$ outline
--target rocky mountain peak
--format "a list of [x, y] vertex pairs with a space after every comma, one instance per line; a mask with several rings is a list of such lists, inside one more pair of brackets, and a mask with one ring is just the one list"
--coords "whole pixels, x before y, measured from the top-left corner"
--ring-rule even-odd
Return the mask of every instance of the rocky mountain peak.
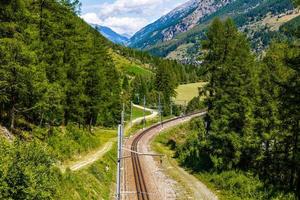
[[[222, 7], [235, 0], [190, 0], [159, 19], [155, 22], [147, 26], [138, 32], [131, 38], [131, 42], [130, 46], [137, 48], [147, 48], [147, 46], [153, 45], [159, 42], [167, 41], [173, 39], [177, 35], [181, 33], [189, 30], [196, 26], [202, 18], [215, 12]], [[145, 42], [143, 38], [148, 38]]]

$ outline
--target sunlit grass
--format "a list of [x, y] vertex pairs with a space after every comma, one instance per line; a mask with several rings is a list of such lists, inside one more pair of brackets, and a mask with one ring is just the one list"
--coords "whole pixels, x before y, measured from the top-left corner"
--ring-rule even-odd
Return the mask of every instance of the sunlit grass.
[[199, 82], [197, 83], [193, 83], [181, 85], [176, 89], [177, 95], [175, 99], [175, 104], [181, 105], [185, 105], [191, 100], [199, 95], [199, 88], [201, 88], [207, 84], [206, 82]]

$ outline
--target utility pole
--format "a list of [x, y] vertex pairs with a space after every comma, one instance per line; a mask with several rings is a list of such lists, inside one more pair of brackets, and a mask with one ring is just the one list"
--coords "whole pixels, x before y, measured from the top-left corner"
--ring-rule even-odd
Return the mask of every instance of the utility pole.
[[122, 149], [122, 126], [121, 123], [118, 127], [118, 152], [117, 169], [117, 179], [116, 196], [116, 200], [121, 200], [121, 165]]
[[130, 123], [131, 125], [130, 124], [131, 128], [133, 124], [132, 119], [133, 121], [132, 117], [133, 119], [133, 113], [132, 115], [133, 109], [133, 103], [131, 100], [131, 106], [130, 110], [131, 108], [130, 115], [130, 121], [131, 121]]
[[145, 128], [146, 122], [146, 116], [145, 118], [146, 112], [146, 98], [144, 94], [144, 103], [143, 116], [144, 117], [143, 124], [143, 128]]
[[121, 125], [124, 126], [125, 116], [125, 103], [123, 103], [123, 106], [121, 114]]
[[172, 100], [170, 98], [170, 111], [171, 117], [173, 115], [173, 111]]
[[122, 155], [122, 144], [124, 132], [125, 113], [125, 105], [123, 102], [123, 108], [121, 114], [121, 124], [119, 124], [118, 129], [118, 150], [117, 167], [117, 178], [116, 195], [116, 200], [121, 200], [121, 171], [122, 165], [121, 161]]
[[187, 101], [185, 99], [184, 103], [185, 101], [184, 105], [185, 103], [185, 107], [184, 111], [186, 112], [184, 114], [186, 117], [187, 113]]
[[163, 126], [162, 121], [162, 112], [161, 99], [160, 92], [159, 94], [159, 110], [160, 118], [160, 122], [161, 126]]

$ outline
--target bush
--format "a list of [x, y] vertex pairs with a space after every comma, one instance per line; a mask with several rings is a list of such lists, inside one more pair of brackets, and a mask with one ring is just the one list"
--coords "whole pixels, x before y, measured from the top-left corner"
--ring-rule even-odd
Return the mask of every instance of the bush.
[[199, 173], [198, 175], [201, 180], [205, 180], [206, 182], [210, 182], [217, 190], [221, 190], [221, 194], [225, 199], [236, 200], [264, 200], [268, 199], [277, 200], [295, 200], [296, 198], [291, 194], [286, 194], [278, 191], [274, 188], [270, 188], [265, 185], [262, 181], [251, 172], [247, 172], [231, 170], [232, 171], [226, 171], [219, 173], [216, 172], [212, 173]]
[[54, 128], [53, 133], [50, 137], [46, 139], [46, 141], [54, 150], [58, 155], [60, 160], [63, 160], [71, 158], [75, 155], [91, 150], [101, 145], [101, 141], [100, 138], [95, 135], [91, 134], [89, 131], [78, 128], [76, 125], [71, 124], [64, 128]]
[[201, 110], [201, 109], [205, 108], [205, 106], [204, 102], [200, 100], [200, 97], [195, 97], [188, 103], [187, 108], [187, 113], [190, 113]]
[[59, 172], [52, 166], [56, 161], [55, 157], [51, 151], [44, 145], [36, 141], [25, 143], [18, 141], [13, 144], [9, 144], [3, 141], [0, 141], [0, 199], [54, 199], [57, 193], [58, 181], [57, 176], [58, 178]]

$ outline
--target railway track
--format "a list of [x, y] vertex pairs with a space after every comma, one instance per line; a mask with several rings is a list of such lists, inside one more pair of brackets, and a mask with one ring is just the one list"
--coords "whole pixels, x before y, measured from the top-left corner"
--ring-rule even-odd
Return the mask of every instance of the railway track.
[[160, 129], [160, 127], [166, 125], [175, 121], [181, 120], [186, 118], [199, 116], [207, 114], [206, 113], [206, 109], [201, 111], [193, 113], [183, 116], [164, 121], [162, 124], [158, 124], [154, 125], [147, 129], [143, 131], [138, 135], [135, 138], [132, 143], [131, 148], [131, 157], [133, 169], [137, 198], [139, 200], [149, 200], [151, 199], [148, 192], [146, 183], [141, 163], [138, 152], [138, 144], [139, 142], [143, 137], [145, 135], [149, 132], [155, 129]]

